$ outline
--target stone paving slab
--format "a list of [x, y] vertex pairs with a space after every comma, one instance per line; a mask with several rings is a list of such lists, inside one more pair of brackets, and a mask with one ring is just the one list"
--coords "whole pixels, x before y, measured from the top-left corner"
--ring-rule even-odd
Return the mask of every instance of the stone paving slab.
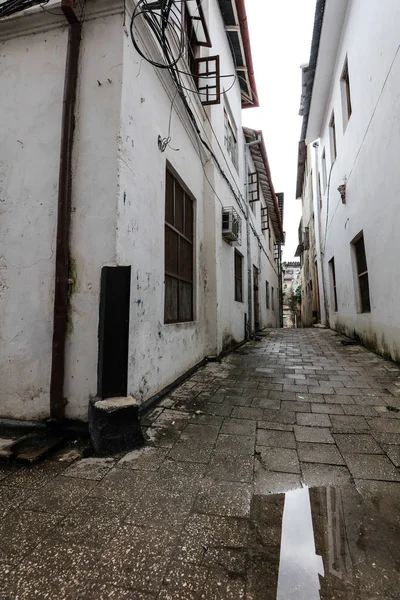
[[340, 451], [348, 453], [382, 454], [383, 450], [370, 434], [335, 434], [334, 437], [336, 443]]
[[[8, 597], [1, 588], [0, 600], [25, 598], [90, 599], [181, 600], [264, 600], [276, 597], [276, 584], [279, 567], [275, 551], [280, 545], [285, 492], [330, 485], [334, 495], [346, 485], [357, 490], [370, 508], [400, 529], [399, 503], [400, 499], [400, 414], [386, 408], [399, 406], [400, 368], [360, 347], [343, 347], [338, 335], [328, 330], [298, 330], [271, 330], [218, 363], [209, 363], [167, 397], [144, 420], [147, 445], [124, 456], [75, 460], [63, 464], [56, 456], [35, 467], [16, 468], [11, 465], [0, 465], [0, 579]], [[383, 548], [375, 560], [385, 569]]]

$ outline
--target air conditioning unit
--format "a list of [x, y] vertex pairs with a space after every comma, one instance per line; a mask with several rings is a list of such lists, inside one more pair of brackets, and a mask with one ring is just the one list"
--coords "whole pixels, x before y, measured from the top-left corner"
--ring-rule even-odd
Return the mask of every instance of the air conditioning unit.
[[241, 219], [238, 214], [234, 207], [226, 207], [222, 209], [222, 235], [225, 240], [232, 243], [232, 242], [241, 243]]

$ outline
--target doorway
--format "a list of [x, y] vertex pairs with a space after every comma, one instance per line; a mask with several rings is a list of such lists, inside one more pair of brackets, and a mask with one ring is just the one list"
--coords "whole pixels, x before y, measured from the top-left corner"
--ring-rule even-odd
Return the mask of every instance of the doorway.
[[258, 331], [260, 329], [259, 306], [259, 272], [257, 268], [253, 264], [253, 289], [254, 311], [254, 323], [255, 331]]
[[124, 397], [127, 395], [128, 379], [129, 331], [131, 266], [125, 266], [111, 267], [107, 266], [102, 269], [101, 278], [99, 332], [98, 367], [98, 398]]

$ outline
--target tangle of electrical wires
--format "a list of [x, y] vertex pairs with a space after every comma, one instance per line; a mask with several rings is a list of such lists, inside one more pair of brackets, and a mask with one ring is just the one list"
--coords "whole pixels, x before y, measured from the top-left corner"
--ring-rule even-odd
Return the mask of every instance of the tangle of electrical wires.
[[37, 5], [44, 5], [48, 4], [50, 0], [0, 0], [0, 18], [8, 17], [15, 13], [20, 12], [27, 9]]
[[[145, 0], [139, 0], [131, 19], [130, 32], [133, 45], [141, 57], [154, 66], [163, 69], [168, 69], [177, 87], [177, 91], [172, 101], [170, 110], [168, 136], [164, 138], [159, 137], [159, 151], [164, 152], [171, 142], [171, 134], [170, 136], [172, 112], [176, 97], [178, 92], [182, 100], [200, 141], [209, 153], [234, 197], [243, 215], [248, 219], [247, 212], [243, 204], [243, 199], [239, 187], [237, 193], [218, 160], [210, 145], [203, 137], [194, 114], [183, 91], [187, 91], [198, 94], [198, 91], [188, 88], [183, 84], [181, 75], [192, 76], [192, 74], [178, 69], [177, 64], [184, 55], [186, 47], [186, 38], [182, 23], [182, 10], [177, 6], [182, 4], [182, 0], [161, 0], [157, 2], [149, 2]], [[134, 34], [134, 21], [142, 16], [152, 32], [161, 49], [161, 57], [163, 62], [155, 61], [140, 48]], [[254, 227], [250, 224], [259, 246], [269, 259], [268, 255]], [[227, 93], [235, 84], [237, 80], [237, 75], [224, 75], [220, 78], [234, 77], [233, 84], [222, 93]], [[206, 174], [204, 165], [202, 165], [208, 182], [221, 204], [222, 203]], [[172, 47], [168, 37], [168, 33], [174, 43], [177, 54], [174, 55]], [[206, 113], [214, 136], [220, 146], [218, 138]], [[231, 176], [235, 180], [228, 165]]]

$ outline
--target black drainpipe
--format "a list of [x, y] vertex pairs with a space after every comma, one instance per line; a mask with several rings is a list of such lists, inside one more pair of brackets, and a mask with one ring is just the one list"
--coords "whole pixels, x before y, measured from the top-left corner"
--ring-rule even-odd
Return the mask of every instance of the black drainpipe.
[[57, 233], [56, 248], [55, 283], [51, 375], [50, 394], [50, 417], [59, 420], [63, 419], [65, 415], [66, 400], [64, 396], [65, 350], [68, 321], [69, 267], [70, 210], [71, 204], [72, 176], [72, 155], [74, 127], [74, 114], [78, 77], [78, 65], [82, 26], [73, 9], [73, 0], [62, 0], [61, 8], [69, 24], [69, 32], [65, 75], [62, 122], [58, 198]]

